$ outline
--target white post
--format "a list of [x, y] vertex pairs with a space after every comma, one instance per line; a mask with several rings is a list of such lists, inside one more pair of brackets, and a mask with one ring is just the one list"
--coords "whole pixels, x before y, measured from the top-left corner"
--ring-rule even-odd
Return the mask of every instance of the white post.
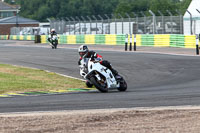
[[128, 45], [128, 34], [126, 34], [125, 45], [125, 51], [127, 51]]
[[196, 54], [199, 55], [199, 36], [200, 35], [196, 34]]

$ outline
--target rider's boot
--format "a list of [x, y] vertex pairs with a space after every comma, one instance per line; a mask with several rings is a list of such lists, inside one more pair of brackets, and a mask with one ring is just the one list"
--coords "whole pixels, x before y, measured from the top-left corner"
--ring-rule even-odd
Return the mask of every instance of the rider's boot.
[[122, 77], [121, 77], [115, 69], [114, 70], [112, 66], [108, 61], [104, 60], [102, 61], [102, 65], [103, 65], [109, 69], [110, 69], [113, 74], [113, 75], [116, 79], [116, 80], [120, 81]]
[[123, 79], [122, 76], [120, 76], [116, 70], [112, 68], [111, 70], [117, 81], [119, 81], [119, 82]]
[[115, 69], [111, 68], [111, 70], [113, 74], [117, 81], [120, 81], [122, 78]]
[[114, 76], [118, 75], [118, 73], [115, 69], [111, 68], [111, 70]]

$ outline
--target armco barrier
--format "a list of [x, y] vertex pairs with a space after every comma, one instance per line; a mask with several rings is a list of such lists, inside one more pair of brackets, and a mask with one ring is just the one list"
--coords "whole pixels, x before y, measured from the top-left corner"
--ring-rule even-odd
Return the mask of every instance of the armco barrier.
[[105, 35], [100, 35], [102, 34], [98, 35], [95, 35], [95, 44], [105, 44]]
[[141, 46], [154, 46], [154, 35], [141, 35]]
[[[161, 35], [136, 35], [136, 38], [137, 46], [146, 46], [163, 47], [174, 47], [191, 48], [195, 48], [196, 46], [196, 36], [194, 35], [182, 35], [176, 34], [178, 35], [173, 34], [173, 35], [168, 34], [165, 34]], [[134, 35], [132, 35], [132, 38], [134, 38]]]
[[76, 35], [68, 35], [67, 38], [67, 44], [77, 44], [76, 40], [78, 39]]
[[154, 46], [165, 46], [169, 47], [170, 45], [170, 35], [154, 35]]
[[184, 47], [185, 45], [185, 36], [183, 35], [170, 35], [170, 46], [173, 47]]
[[[194, 35], [190, 35], [170, 34], [163, 34], [147, 35], [139, 34], [137, 35], [136, 36], [136, 45], [139, 46], [145, 46], [164, 47], [173, 47], [192, 48], [196, 48], [196, 36]], [[124, 45], [125, 43], [125, 41], [126, 35], [106, 34], [98, 34], [96, 35], [59, 35], [59, 43], [62, 44], [93, 44], [112, 45]], [[42, 43], [48, 43], [47, 39], [48, 37], [48, 35], [41, 35], [39, 40], [38, 37], [40, 36], [28, 35], [0, 35], [0, 39], [3, 40], [30, 40], [35, 41]], [[130, 44], [130, 36], [129, 34], [129, 39], [128, 44]], [[132, 35], [132, 39], [134, 39], [134, 35]]]
[[95, 35], [85, 35], [84, 39], [85, 37], [85, 39], [84, 43], [87, 44], [95, 44]]
[[67, 44], [67, 36], [65, 35], [59, 35], [59, 42], [57, 43], [62, 44]]
[[10, 36], [6, 35], [0, 35], [0, 40], [8, 40], [8, 37]]
[[116, 35], [116, 43], [117, 45], [121, 45], [124, 44], [125, 40], [125, 36], [127, 35]]
[[[95, 44], [112, 45], [124, 45], [125, 37], [125, 35], [118, 35], [112, 34], [114, 35], [59, 35], [59, 43], [62, 44]], [[47, 38], [49, 37], [46, 35], [41, 35], [41, 43], [48, 43]]]
[[9, 40], [27, 40], [34, 41], [35, 40], [35, 36], [33, 35], [9, 35]]
[[41, 35], [41, 43], [48, 43], [47, 38], [48, 40], [48, 35]]
[[185, 48], [196, 48], [196, 36], [194, 35], [192, 36], [185, 36]]

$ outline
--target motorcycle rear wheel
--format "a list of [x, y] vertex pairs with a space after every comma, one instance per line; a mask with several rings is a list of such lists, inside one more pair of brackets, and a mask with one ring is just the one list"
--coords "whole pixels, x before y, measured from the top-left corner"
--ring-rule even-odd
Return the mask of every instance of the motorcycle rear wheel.
[[90, 80], [93, 84], [99, 91], [104, 93], [108, 92], [108, 88], [106, 86], [106, 88], [101, 85], [98, 81], [97, 82], [95, 77], [91, 77]]

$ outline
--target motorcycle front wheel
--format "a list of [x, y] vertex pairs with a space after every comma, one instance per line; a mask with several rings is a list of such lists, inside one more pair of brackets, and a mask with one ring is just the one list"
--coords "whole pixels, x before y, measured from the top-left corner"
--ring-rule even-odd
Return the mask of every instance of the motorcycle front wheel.
[[58, 41], [55, 41], [54, 45], [55, 47], [55, 49], [57, 49]]
[[53, 49], [57, 49], [57, 45], [56, 42], [53, 42], [53, 48], [52, 46]]
[[120, 87], [116, 89], [118, 89], [118, 91], [126, 91], [127, 89], [127, 84], [125, 80], [123, 78], [120, 82]]
[[[91, 77], [90, 80], [93, 84], [99, 91], [104, 93], [108, 92], [108, 90], [107, 85], [102, 86], [101, 83], [98, 82], [95, 77]], [[105, 88], [105, 86], [106, 86], [106, 87]]]

